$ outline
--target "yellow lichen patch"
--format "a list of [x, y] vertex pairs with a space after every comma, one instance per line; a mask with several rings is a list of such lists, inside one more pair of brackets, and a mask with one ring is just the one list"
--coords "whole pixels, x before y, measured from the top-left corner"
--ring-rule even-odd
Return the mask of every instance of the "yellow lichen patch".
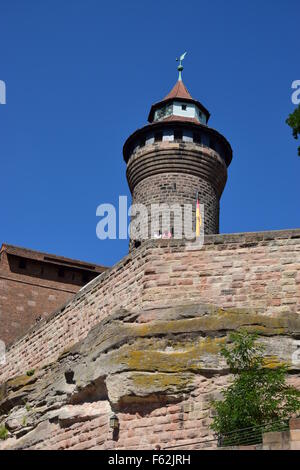
[[192, 375], [182, 374], [168, 374], [158, 373], [150, 374], [136, 373], [131, 375], [131, 380], [133, 385], [138, 388], [142, 388], [143, 393], [147, 393], [147, 391], [151, 390], [151, 392], [158, 391], [184, 391], [192, 385], [192, 381], [193, 379]]
[[286, 333], [286, 329], [282, 327], [275, 328], [275, 327], [268, 327], [261, 325], [253, 324], [255, 325], [249, 325], [240, 327], [241, 331], [243, 329], [247, 330], [247, 332], [252, 333], [256, 333], [260, 335], [269, 336], [279, 335], [283, 335]]
[[23, 374], [25, 375], [21, 375], [7, 381], [7, 387], [14, 389], [19, 389], [17, 388], [23, 387], [30, 384], [30, 383], [34, 383], [37, 379], [37, 377], [31, 375]]
[[113, 352], [111, 359], [111, 364], [124, 366], [130, 370], [136, 370], [168, 372], [178, 372], [187, 370], [196, 371], [203, 369], [205, 361], [204, 356], [207, 360], [207, 355], [217, 355], [221, 347], [225, 342], [226, 338], [203, 338], [188, 342], [176, 343], [176, 349], [168, 349], [164, 351], [158, 350], [148, 349], [147, 344], [144, 344], [144, 348], [140, 349], [142, 344], [125, 345], [117, 351]]
[[266, 356], [263, 361], [263, 365], [268, 368], [274, 369], [280, 366], [287, 365], [286, 362], [282, 361], [276, 356]]
[[284, 334], [290, 331], [300, 331], [300, 319], [293, 316], [288, 318], [286, 316], [276, 317], [272, 317], [258, 314], [253, 312], [249, 313], [240, 311], [229, 311], [220, 309], [216, 314], [184, 319], [164, 321], [155, 321], [143, 324], [135, 324], [131, 325], [131, 332], [132, 336], [139, 336], [143, 337], [161, 334], [190, 332], [199, 331], [207, 332], [225, 330], [235, 330], [244, 327], [250, 330], [259, 332], [266, 335]]

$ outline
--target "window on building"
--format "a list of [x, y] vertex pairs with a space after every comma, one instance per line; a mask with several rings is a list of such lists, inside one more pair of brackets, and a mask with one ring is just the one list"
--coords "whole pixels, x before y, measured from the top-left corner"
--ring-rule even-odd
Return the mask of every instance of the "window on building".
[[161, 132], [156, 132], [154, 138], [155, 142], [159, 142], [162, 141], [163, 137], [163, 133]]
[[193, 135], [193, 142], [199, 144], [203, 143], [202, 142], [201, 135], [199, 132], [194, 132]]
[[83, 273], [82, 276], [82, 281], [85, 283], [89, 282], [90, 278], [89, 273]]
[[212, 150], [216, 150], [215, 140], [214, 142], [214, 140], [210, 138], [210, 142], [209, 146]]
[[183, 104], [184, 105], [181, 105], [182, 110], [186, 111], [185, 110], [187, 109], [187, 105]]
[[20, 259], [19, 262], [19, 268], [22, 269], [26, 269], [26, 266], [27, 264], [25, 259]]
[[167, 106], [165, 112], [165, 116], [168, 116], [172, 114], [173, 107], [171, 103], [170, 105]]
[[174, 131], [174, 140], [177, 141], [182, 141], [182, 130], [178, 129], [177, 129], [175, 130]]
[[140, 143], [140, 147], [144, 147], [146, 142], [146, 137], [145, 136], [141, 138]]
[[58, 273], [58, 277], [59, 277], [63, 278], [65, 275], [65, 270], [63, 268], [59, 268]]

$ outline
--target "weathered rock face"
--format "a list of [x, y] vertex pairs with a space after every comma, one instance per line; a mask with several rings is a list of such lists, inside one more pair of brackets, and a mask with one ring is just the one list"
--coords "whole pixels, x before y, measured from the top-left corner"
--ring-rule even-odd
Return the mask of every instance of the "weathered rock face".
[[[146, 448], [158, 443], [164, 446], [176, 445], [177, 441], [197, 448], [200, 436], [204, 445], [208, 445], [212, 436], [209, 426], [210, 420], [209, 401], [214, 397], [218, 397], [222, 388], [230, 379], [226, 365], [220, 354], [220, 348], [227, 342], [230, 331], [242, 328], [259, 332], [266, 347], [266, 363], [272, 368], [279, 360], [289, 364], [294, 384], [298, 385], [299, 380], [300, 360], [296, 361], [300, 332], [300, 317], [294, 314], [271, 317], [258, 310], [238, 309], [222, 309], [207, 305], [191, 304], [170, 308], [159, 308], [137, 312], [122, 310], [103, 320], [91, 330], [87, 337], [62, 354], [57, 361], [27, 374], [10, 379], [0, 387], [0, 425], [5, 425], [9, 433], [8, 439], [0, 443], [0, 448], [131, 448]], [[120, 426], [118, 435], [109, 428], [109, 418], [113, 411], [118, 415]]]

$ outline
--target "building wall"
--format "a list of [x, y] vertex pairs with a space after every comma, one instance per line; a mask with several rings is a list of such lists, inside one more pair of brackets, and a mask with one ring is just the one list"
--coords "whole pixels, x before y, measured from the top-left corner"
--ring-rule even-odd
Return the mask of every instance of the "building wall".
[[1, 323], [0, 332], [0, 339], [8, 345], [15, 339], [22, 336], [33, 325], [40, 316], [46, 317], [53, 311], [59, 308], [66, 302], [72, 298], [80, 287], [46, 279], [42, 280], [37, 278], [34, 272], [30, 275], [12, 272], [9, 265], [6, 253], [2, 253], [2, 257], [0, 265], [0, 319]]
[[[48, 317], [50, 313], [58, 309], [73, 297], [84, 284], [97, 275], [97, 271], [85, 270], [85, 264], [81, 262], [81, 269], [70, 266], [71, 260], [62, 259], [61, 264], [58, 256], [54, 257], [52, 262], [42, 261], [38, 258], [48, 257], [45, 254], [9, 246], [9, 249], [4, 246], [0, 254], [0, 338], [7, 346], [26, 333], [28, 329], [44, 318]], [[28, 252], [33, 258], [28, 257]], [[34, 259], [35, 253], [37, 259]]]
[[[119, 263], [93, 281], [73, 298], [63, 309], [37, 325], [7, 351], [6, 359], [7, 363], [0, 370], [0, 383], [12, 376], [54, 360], [68, 347], [87, 336], [89, 330], [101, 320], [111, 315], [117, 308], [124, 307], [134, 310], [149, 309], [164, 305], [169, 306], [196, 301], [211, 303], [224, 308], [237, 307], [248, 307], [262, 311], [265, 315], [300, 313], [300, 230], [285, 231], [206, 236], [206, 243], [201, 250], [195, 250], [191, 244], [173, 240], [150, 240], [142, 247], [133, 251]], [[149, 318], [145, 313], [145, 322]]]

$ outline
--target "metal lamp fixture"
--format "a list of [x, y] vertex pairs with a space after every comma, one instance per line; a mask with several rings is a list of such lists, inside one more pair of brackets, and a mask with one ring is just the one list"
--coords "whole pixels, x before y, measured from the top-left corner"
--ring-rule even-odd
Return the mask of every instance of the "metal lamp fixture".
[[119, 429], [119, 420], [116, 414], [112, 414], [114, 415], [111, 415], [109, 422], [110, 428], [115, 430], [118, 429]]

